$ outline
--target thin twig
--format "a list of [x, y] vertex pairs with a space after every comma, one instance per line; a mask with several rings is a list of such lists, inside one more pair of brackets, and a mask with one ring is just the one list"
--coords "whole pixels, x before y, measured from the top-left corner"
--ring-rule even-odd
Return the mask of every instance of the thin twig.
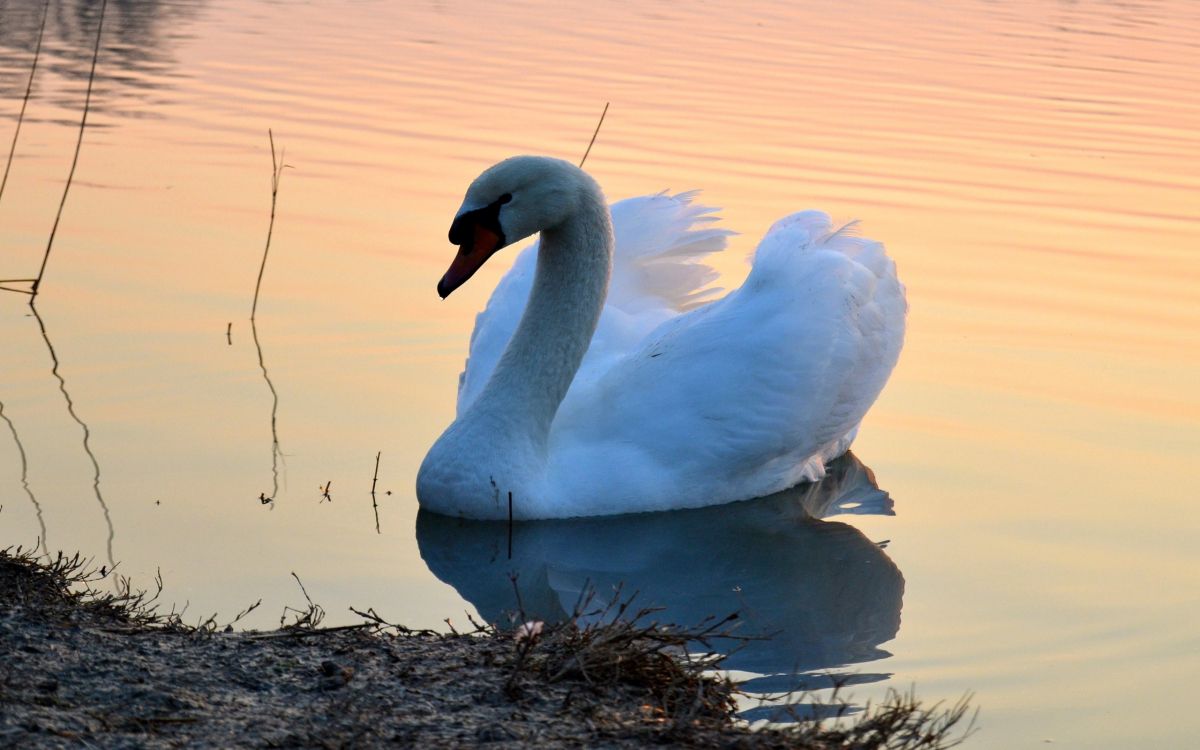
[[[297, 582], [308, 603], [308, 607], [304, 611], [285, 606], [280, 621], [281, 630], [315, 630], [323, 619], [325, 614], [323, 608], [313, 602], [295, 571], [290, 574]], [[285, 625], [285, 620], [289, 611], [295, 614], [295, 621]], [[329, 628], [322, 632], [331, 632], [337, 630], [350, 628]]]
[[510, 572], [508, 576], [512, 585], [517, 606], [516, 615], [522, 623], [528, 619], [524, 608], [519, 586], [519, 574], [515, 572]]
[[342, 632], [360, 630], [375, 627], [370, 623], [355, 624], [320, 628], [313, 626], [304, 625], [299, 628], [292, 626], [283, 627], [280, 630], [262, 633], [251, 633], [244, 637], [255, 640], [266, 640], [286, 638], [321, 636]]
[[36, 278], [33, 282], [30, 304], [33, 305], [44, 275], [57, 229], [59, 225], [76, 169], [86, 126], [92, 92], [99, 53], [107, 0], [102, 0], [101, 5], [93, 55], [86, 91], [84, 108], [78, 137], [73, 159], [53, 226], [51, 230], [42, 263]]
[[19, 135], [27, 105], [30, 98], [35, 75], [39, 59], [48, 14], [49, 0], [44, 0], [42, 16], [31, 68], [26, 90], [18, 117], [3, 177], [0, 181], [0, 198], [2, 198], [12, 164]]
[[370, 495], [371, 494], [377, 534], [381, 534], [376, 493], [376, 489], [381, 453], [381, 451], [377, 453], [374, 473]]
[[261, 597], [259, 600], [242, 611], [229, 623], [225, 627], [226, 632], [231, 631], [233, 626], [256, 609], [263, 603]]
[[291, 572], [292, 577], [296, 580], [303, 594], [310, 605], [313, 606], [313, 603], [304, 586], [302, 582], [294, 571]]
[[596, 139], [609, 107], [609, 102], [606, 103], [594, 132], [583, 157], [580, 162], [579, 167], [581, 168], [586, 160]]
[[254, 321], [262, 282], [267, 261], [276, 213], [277, 197], [282, 171], [287, 165], [282, 163], [283, 156], [282, 151], [277, 159], [273, 133], [269, 128], [268, 132], [271, 151], [272, 165], [271, 196], [271, 205], [270, 218], [263, 256], [257, 279], [250, 320]]

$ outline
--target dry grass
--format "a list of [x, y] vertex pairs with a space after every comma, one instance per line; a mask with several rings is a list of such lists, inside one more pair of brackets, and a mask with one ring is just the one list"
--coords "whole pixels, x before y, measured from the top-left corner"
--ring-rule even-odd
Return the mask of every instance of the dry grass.
[[[96, 567], [92, 559], [78, 555], [68, 556], [60, 552], [54, 555], [46, 555], [19, 547], [0, 550], [0, 602], [7, 608], [17, 606], [34, 609], [49, 616], [71, 619], [82, 619], [122, 628], [158, 628], [183, 631], [195, 630], [184, 625], [179, 612], [160, 612], [157, 601], [162, 589], [161, 577], [156, 576], [154, 592], [134, 589], [129, 579], [104, 565]], [[100, 581], [111, 581], [112, 590], [99, 586]]]
[[[161, 579], [152, 593], [134, 591], [127, 580], [78, 556], [43, 556], [19, 548], [0, 551], [0, 648], [17, 656], [0, 668], [0, 745], [59, 747], [77, 743], [155, 747], [291, 746], [320, 747], [454, 746], [496, 743], [496, 747], [643, 747], [649, 744], [710, 748], [768, 748], [932, 750], [956, 746], [972, 732], [965, 700], [947, 708], [923, 706], [913, 693], [895, 693], [857, 716], [822, 722], [801, 721], [751, 732], [735, 715], [736, 685], [716, 673], [721, 659], [705, 642], [728, 637], [733, 615], [686, 630], [654, 623], [652, 609], [635, 609], [631, 600], [589, 611], [585, 602], [570, 621], [553, 625], [514, 617], [510, 628], [473, 622], [471, 631], [439, 634], [391, 624], [371, 609], [356, 612], [365, 622], [356, 626], [319, 628], [323, 610], [310, 599], [279, 631], [234, 633], [211, 617], [189, 626], [178, 612], [158, 610]], [[101, 582], [116, 582], [113, 592], [101, 589]]]

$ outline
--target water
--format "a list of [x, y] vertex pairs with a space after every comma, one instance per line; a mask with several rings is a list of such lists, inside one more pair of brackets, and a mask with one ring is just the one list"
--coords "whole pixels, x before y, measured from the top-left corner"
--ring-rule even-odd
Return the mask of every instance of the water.
[[[816, 686], [828, 670], [856, 675], [855, 699], [877, 698], [890, 685], [936, 701], [974, 690], [983, 728], [972, 747], [1189, 747], [1200, 729], [1193, 705], [1200, 663], [1195, 454], [1200, 446], [1200, 208], [1200, 15], [1193, 3], [916, 3], [640, 4], [179, 2], [110, 3], [87, 134], [34, 319], [22, 294], [0, 293], [0, 542], [82, 551], [147, 585], [161, 569], [168, 599], [197, 620], [216, 610], [229, 618], [261, 596], [255, 627], [302, 600], [292, 570], [335, 622], [351, 622], [350, 605], [420, 628], [501, 616], [510, 593], [505, 533], [417, 515], [412, 482], [423, 452], [449, 420], [472, 318], [515, 253], [500, 256], [445, 303], [433, 291], [453, 252], [444, 235], [466, 185], [486, 164], [520, 151], [579, 158], [606, 100], [613, 104], [588, 164], [611, 198], [699, 187], [738, 235], [718, 267], [732, 286], [745, 274], [744, 256], [775, 217], [817, 206], [887, 242], [910, 292], [909, 336], [899, 366], [854, 446], [890, 502], [854, 463], [807, 500], [829, 510], [823, 526], [787, 516], [788, 501], [655, 519], [519, 529], [512, 554], [531, 607], [568, 609], [583, 582], [628, 582], [681, 618], [739, 607], [785, 633], [732, 666], [765, 688]], [[39, 266], [74, 149], [98, 5], [54, 1], [37, 78], [0, 211], [0, 279], [27, 277]], [[26, 87], [40, 5], [0, 2], [0, 120], [6, 146]], [[254, 332], [247, 321], [271, 206], [268, 127], [285, 153], [279, 212]], [[379, 453], [377, 510], [369, 494]]]

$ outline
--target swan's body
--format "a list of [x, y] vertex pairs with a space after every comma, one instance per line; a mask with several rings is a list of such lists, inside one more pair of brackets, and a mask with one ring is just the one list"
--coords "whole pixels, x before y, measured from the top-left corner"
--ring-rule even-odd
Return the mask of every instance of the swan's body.
[[904, 336], [904, 290], [880, 244], [833, 230], [827, 215], [809, 210], [778, 221], [759, 244], [747, 282], [721, 299], [707, 303], [705, 285], [716, 275], [696, 260], [723, 247], [725, 231], [692, 226], [712, 220], [707, 211], [690, 205], [690, 196], [648, 196], [607, 207], [597, 183], [570, 163], [538, 157], [515, 157], [488, 170], [471, 185], [450, 236], [463, 247], [438, 289], [444, 296], [462, 283], [498, 248], [541, 230], [540, 244], [522, 253], [477, 320], [466, 369], [461, 378], [457, 419], [431, 448], [417, 476], [419, 503], [436, 512], [480, 518], [507, 518], [509, 491], [515, 519], [599, 515], [704, 506], [763, 496], [823, 476], [825, 463], [844, 453], [897, 361]]

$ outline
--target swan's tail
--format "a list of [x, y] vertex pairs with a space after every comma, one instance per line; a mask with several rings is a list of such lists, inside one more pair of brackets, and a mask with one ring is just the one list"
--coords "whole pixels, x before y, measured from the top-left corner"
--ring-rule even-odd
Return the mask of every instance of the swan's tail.
[[723, 250], [731, 231], [711, 226], [718, 218], [714, 213], [717, 209], [693, 204], [697, 191], [669, 195], [666, 191], [658, 194], [619, 201], [611, 206], [615, 236], [614, 264], [608, 303], [630, 313], [637, 313], [649, 306], [666, 307], [682, 312], [710, 301], [721, 289], [709, 286], [719, 275], [702, 260], [710, 254]]

